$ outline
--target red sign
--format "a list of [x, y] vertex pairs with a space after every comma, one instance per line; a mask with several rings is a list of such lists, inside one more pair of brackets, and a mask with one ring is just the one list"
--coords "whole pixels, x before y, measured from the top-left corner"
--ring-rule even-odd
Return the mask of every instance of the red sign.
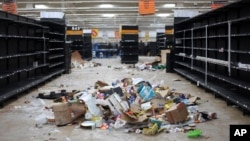
[[224, 6], [224, 4], [211, 4], [211, 9], [213, 10]]
[[144, 15], [150, 15], [155, 13], [155, 0], [139, 0], [139, 14]]

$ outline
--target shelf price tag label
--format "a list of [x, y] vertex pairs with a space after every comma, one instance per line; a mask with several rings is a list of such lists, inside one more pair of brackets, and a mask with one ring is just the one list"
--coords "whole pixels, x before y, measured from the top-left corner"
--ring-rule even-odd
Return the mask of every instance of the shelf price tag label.
[[83, 29], [78, 26], [68, 26], [67, 28], [66, 35], [82, 35], [83, 34], [82, 30]]
[[139, 0], [139, 14], [142, 15], [151, 15], [155, 13], [155, 0]]

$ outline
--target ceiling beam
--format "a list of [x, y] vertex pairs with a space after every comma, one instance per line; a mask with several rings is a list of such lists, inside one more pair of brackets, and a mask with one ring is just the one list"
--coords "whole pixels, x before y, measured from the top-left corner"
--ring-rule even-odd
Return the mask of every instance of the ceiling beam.
[[[69, 4], [74, 3], [98, 3], [96, 4], [105, 3], [115, 3], [119, 4], [124, 3], [138, 3], [138, 1], [134, 0], [118, 0], [120, 1], [114, 0], [104, 0], [106, 1], [100, 0], [83, 0], [79, 1], [75, 0], [69, 1], [71, 0], [66, 0], [62, 1], [66, 4], [71, 3]], [[214, 0], [156, 0], [156, 3], [174, 3], [178, 2], [187, 3], [195, 3], [193, 2], [200, 3], [210, 3]], [[47, 1], [45, 0], [28, 1], [26, 1], [28, 0], [24, 1], [18, 1], [18, 3], [23, 4], [29, 3], [38, 4], [61, 4], [62, 2], [61, 0], [54, 1], [48, 0]], [[228, 0], [228, 2], [233, 2], [237, 0], [235, 0]]]
[[[106, 11], [110, 12], [110, 11], [114, 12], [118, 11], [117, 12], [121, 11], [125, 12], [123, 11], [138, 11], [138, 7], [120, 7], [107, 9], [103, 9], [92, 7], [50, 7], [45, 9], [31, 8], [18, 8], [18, 11], [28, 11], [26, 12], [30, 11], [31, 12], [45, 10], [66, 10], [83, 11]], [[181, 7], [169, 8], [156, 7], [156, 11], [159, 11], [159, 9], [168, 9], [172, 10], [179, 9], [211, 9], [211, 7], [210, 6], [198, 7], [192, 6], [194, 7], [183, 7], [185, 6]]]

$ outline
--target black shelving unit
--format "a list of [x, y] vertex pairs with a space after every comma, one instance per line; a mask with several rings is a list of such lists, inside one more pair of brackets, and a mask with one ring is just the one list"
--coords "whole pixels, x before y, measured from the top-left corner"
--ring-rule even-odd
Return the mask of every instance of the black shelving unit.
[[71, 41], [72, 43], [71, 50], [74, 51], [79, 51], [80, 53], [83, 52], [83, 46], [84, 40], [83, 39], [83, 35], [67, 35], [67, 41]]
[[166, 37], [165, 32], [158, 32], [156, 33], [156, 37], [157, 51], [157, 55], [160, 55], [161, 54], [161, 50], [167, 49], [166, 48]]
[[150, 56], [156, 56], [157, 54], [157, 43], [155, 42], [148, 42], [147, 47], [147, 51], [149, 52]]
[[39, 84], [45, 80], [50, 75], [47, 75], [46, 69], [49, 65], [46, 60], [48, 52], [46, 46], [46, 42], [49, 40], [44, 35], [46, 28], [35, 21], [35, 20], [20, 16], [0, 11], [0, 42], [1, 46], [0, 57], [0, 66], [1, 64], [0, 73], [0, 100], [1, 106], [4, 101], [11, 97], [23, 92], [34, 86]]
[[175, 27], [171, 26], [165, 26], [165, 48], [167, 49], [171, 49], [173, 47], [174, 43], [174, 32], [173, 28]]
[[84, 42], [83, 33], [83, 29], [78, 26], [67, 26], [66, 36], [66, 40], [69, 42], [71, 42], [71, 44], [70, 48], [72, 52], [74, 51], [78, 51], [81, 55], [83, 59], [84, 55]]
[[138, 26], [124, 25], [121, 28], [121, 47], [121, 63], [132, 64], [134, 64], [138, 62], [139, 60], [139, 41], [138, 43], [139, 37], [138, 30]]
[[70, 72], [71, 74], [71, 58], [72, 54], [71, 56], [72, 51], [71, 50], [72, 42], [68, 41], [66, 41], [65, 52], [64, 51], [65, 58], [64, 56], [65, 65], [64, 63], [65, 73], [69, 74]]
[[92, 59], [92, 38], [91, 33], [84, 33], [83, 36], [83, 59], [88, 60], [88, 61]]
[[66, 28], [66, 24], [63, 22], [59, 22], [58, 20], [50, 19], [41, 19], [40, 22], [43, 26], [47, 26], [48, 28], [47, 32], [45, 34], [45, 38], [46, 36], [49, 40], [46, 42], [48, 54], [47, 61], [49, 64], [47, 70], [48, 68], [48, 72], [58, 72], [58, 74], [66, 72], [65, 71], [65, 65], [66, 61], [65, 59], [66, 45], [65, 36]]
[[218, 9], [209, 12], [177, 23], [175, 23], [175, 44], [174, 48], [175, 52], [175, 59], [174, 70], [180, 74], [201, 86], [213, 92], [219, 96], [225, 99], [228, 103], [237, 105], [241, 109], [243, 110], [243, 113], [250, 113], [250, 94], [249, 96], [250, 88], [250, 59], [249, 61], [250, 53], [250, 43], [249, 39], [250, 35], [250, 12], [249, 10], [250, 2], [246, 0], [240, 0], [242, 1], [235, 2]]

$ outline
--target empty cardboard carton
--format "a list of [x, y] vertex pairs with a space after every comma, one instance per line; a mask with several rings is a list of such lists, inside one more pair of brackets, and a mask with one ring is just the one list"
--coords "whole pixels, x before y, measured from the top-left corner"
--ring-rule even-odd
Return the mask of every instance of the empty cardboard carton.
[[168, 119], [169, 122], [173, 124], [175, 123], [182, 122], [186, 120], [189, 113], [188, 112], [185, 104], [181, 102], [181, 103], [178, 104], [173, 106], [168, 110], [167, 109], [166, 115]]
[[54, 113], [55, 120], [55, 124], [59, 126], [68, 124], [72, 122], [74, 120], [82, 115], [84, 115], [86, 111], [85, 105], [81, 103], [57, 103], [52, 106], [52, 109]]
[[55, 120], [55, 124], [58, 125], [64, 125], [70, 123], [72, 118], [71, 115], [70, 111], [68, 107], [68, 103], [58, 103], [52, 106], [52, 107], [54, 114]]

